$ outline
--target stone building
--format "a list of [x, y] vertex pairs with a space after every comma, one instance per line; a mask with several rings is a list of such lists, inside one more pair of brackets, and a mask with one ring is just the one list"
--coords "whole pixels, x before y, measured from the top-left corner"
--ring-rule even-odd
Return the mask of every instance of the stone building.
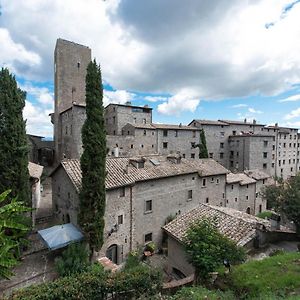
[[274, 175], [286, 179], [290, 177], [295, 176], [299, 169], [299, 153], [300, 147], [298, 140], [298, 129], [285, 127], [279, 127], [277, 123], [275, 126], [269, 126], [262, 128], [262, 132], [266, 132], [268, 134], [273, 135], [275, 142], [275, 147], [273, 147], [272, 156], [274, 159]]
[[232, 171], [238, 172], [251, 169], [260, 169], [267, 173], [271, 175], [275, 175], [274, 170], [274, 165], [273, 165], [275, 157], [272, 154], [272, 148], [275, 143], [273, 136], [259, 133], [260, 134], [252, 134], [247, 134], [231, 135], [228, 139], [229, 161], [229, 169]]
[[54, 142], [52, 141], [44, 140], [44, 137], [30, 134], [27, 134], [28, 154], [28, 159], [29, 161], [46, 167], [48, 166], [52, 166], [52, 165], [54, 161]]
[[224, 120], [213, 121], [211, 120], [199, 120], [195, 119], [188, 125], [204, 129], [207, 141], [207, 146], [210, 158], [213, 158], [227, 168], [233, 171], [241, 171], [249, 169], [260, 169], [271, 175], [285, 179], [295, 175], [300, 169], [299, 163], [300, 155], [300, 146], [298, 142], [298, 130], [294, 128], [280, 127], [276, 124], [273, 126], [266, 126], [261, 124], [257, 124], [255, 120], [251, 123], [244, 120], [244, 122]]
[[[54, 71], [55, 93], [55, 108], [53, 122], [54, 120], [54, 137], [56, 160], [58, 163], [64, 156], [65, 146], [64, 133], [66, 129], [62, 123], [62, 114], [73, 106], [73, 104], [81, 105], [85, 105], [85, 80], [87, 67], [91, 60], [91, 49], [85, 46], [72, 42], [61, 39], [57, 39], [54, 55]], [[71, 131], [76, 128], [67, 128]]]
[[107, 134], [110, 135], [122, 135], [122, 131], [123, 127], [127, 124], [136, 124], [143, 125], [152, 123], [152, 109], [147, 106], [141, 107], [132, 105], [129, 101], [126, 105], [116, 104], [110, 104], [105, 107], [104, 115]]
[[157, 154], [164, 155], [180, 153], [183, 158], [198, 158], [199, 154], [199, 148], [195, 146], [200, 142], [200, 130], [188, 126], [178, 125], [156, 124], [151, 124], [127, 124], [122, 129], [122, 135], [134, 136], [134, 143], [130, 145], [130, 155], [138, 155]]
[[[201, 203], [210, 203], [214, 205], [225, 205], [225, 189], [227, 169], [210, 159], [198, 160], [187, 160], [175, 155], [173, 156], [154, 156], [135, 158], [108, 158], [106, 164], [107, 171], [106, 184], [106, 201], [105, 228], [104, 232], [105, 240], [101, 253], [110, 257], [113, 261], [118, 263], [122, 262], [130, 251], [153, 240], [157, 245], [161, 245], [162, 235], [161, 228], [165, 223], [167, 217], [171, 215], [178, 215], [186, 212]], [[59, 222], [71, 222], [76, 225], [79, 202], [78, 193], [81, 183], [81, 173], [79, 160], [64, 160], [52, 174], [53, 194], [53, 208]]]
[[258, 124], [254, 121], [251, 123], [245, 119], [243, 122], [239, 121], [220, 120], [216, 121], [210, 120], [205, 120], [193, 119], [188, 125], [199, 128], [204, 130], [206, 138], [208, 153], [209, 151], [209, 157], [214, 159], [220, 163], [227, 168], [230, 168], [230, 161], [229, 157], [230, 153], [229, 144], [229, 137], [246, 133], [260, 133], [261, 129], [264, 125]]
[[254, 215], [256, 215], [266, 210], [267, 209], [267, 205], [266, 201], [262, 197], [261, 192], [263, 188], [269, 185], [274, 184], [274, 178], [269, 175], [257, 169], [255, 170], [245, 170], [244, 173], [249, 177], [250, 177], [256, 181], [255, 192], [255, 198]]
[[255, 217], [231, 208], [211, 206], [209, 205], [201, 204], [188, 212], [179, 216], [162, 228], [168, 234], [168, 273], [178, 273], [187, 276], [194, 273], [194, 268], [187, 260], [187, 256], [183, 247], [183, 238], [187, 230], [193, 222], [206, 218], [211, 218], [215, 220], [218, 231], [234, 242], [239, 246], [243, 247], [248, 250], [257, 247], [265, 245], [266, 243], [284, 239], [296, 239], [296, 233], [282, 226], [275, 226], [273, 227], [270, 221]]

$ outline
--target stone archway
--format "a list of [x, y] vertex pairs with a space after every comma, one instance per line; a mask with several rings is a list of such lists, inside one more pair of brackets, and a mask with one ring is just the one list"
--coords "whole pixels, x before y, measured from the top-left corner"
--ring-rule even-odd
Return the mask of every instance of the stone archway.
[[107, 248], [106, 253], [106, 257], [110, 259], [113, 263], [118, 264], [118, 248], [117, 244], [115, 244], [111, 245], [111, 246]]

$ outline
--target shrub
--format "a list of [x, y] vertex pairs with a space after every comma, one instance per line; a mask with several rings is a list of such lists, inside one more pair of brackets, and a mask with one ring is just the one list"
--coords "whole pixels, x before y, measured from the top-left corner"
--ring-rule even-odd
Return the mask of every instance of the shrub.
[[262, 212], [256, 215], [256, 217], [258, 217], [264, 219], [269, 218], [267, 219], [271, 218], [272, 214], [272, 212], [270, 211], [266, 211]]
[[56, 270], [60, 276], [68, 276], [86, 271], [90, 263], [89, 262], [89, 253], [84, 244], [80, 243], [74, 243], [70, 245], [69, 245], [67, 249], [62, 253], [62, 257], [58, 258], [55, 263], [55, 266]]
[[150, 243], [146, 244], [145, 249], [146, 251], [150, 251], [152, 253], [155, 251], [156, 247], [155, 243], [153, 242], [148, 242]]
[[97, 300], [107, 299], [107, 295], [113, 296], [117, 299], [131, 299], [143, 295], [153, 295], [160, 290], [162, 283], [162, 277], [160, 271], [156, 269], [151, 269], [147, 266], [140, 266], [112, 274], [104, 271], [101, 266], [92, 265], [89, 270], [80, 274], [74, 274], [70, 276], [60, 278], [52, 282], [33, 286], [14, 292], [9, 299], [16, 300], [71, 300], [75, 299], [86, 300], [99, 299]]
[[140, 256], [138, 251], [131, 251], [129, 254], [125, 263], [124, 269], [130, 269], [136, 267], [140, 264]]

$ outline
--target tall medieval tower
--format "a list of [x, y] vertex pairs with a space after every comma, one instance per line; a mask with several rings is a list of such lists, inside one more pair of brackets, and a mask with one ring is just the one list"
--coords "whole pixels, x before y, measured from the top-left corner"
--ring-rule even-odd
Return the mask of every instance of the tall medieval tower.
[[62, 153], [63, 133], [62, 118], [62, 114], [74, 105], [85, 105], [85, 82], [87, 67], [91, 59], [91, 50], [89, 47], [61, 39], [57, 39], [54, 55], [54, 72], [55, 94], [54, 128], [54, 137], [56, 158], [56, 162], [58, 162], [64, 157], [64, 153]]

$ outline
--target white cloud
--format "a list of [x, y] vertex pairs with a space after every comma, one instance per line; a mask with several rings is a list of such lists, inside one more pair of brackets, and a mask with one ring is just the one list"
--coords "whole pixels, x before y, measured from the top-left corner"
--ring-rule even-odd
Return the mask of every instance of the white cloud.
[[182, 112], [187, 111], [194, 112], [196, 109], [200, 101], [199, 98], [194, 90], [186, 89], [184, 89], [168, 99], [168, 101], [158, 105], [158, 112], [165, 115], [178, 115]]
[[0, 56], [0, 64], [1, 66], [9, 68], [11, 72], [19, 75], [22, 74], [27, 74], [30, 72], [30, 68], [40, 64], [41, 60], [40, 56], [36, 53], [27, 49], [21, 44], [15, 42], [12, 38], [8, 29], [0, 27], [0, 43], [1, 47]]
[[251, 113], [256, 114], [262, 114], [263, 112], [259, 110], [255, 110], [255, 109], [250, 107], [249, 109], [248, 107], [248, 111]]
[[145, 96], [143, 99], [150, 102], [168, 101], [166, 100], [168, 100], [168, 97], [158, 96]]
[[46, 110], [42, 108], [32, 104], [31, 102], [26, 100], [25, 105], [23, 112], [23, 117], [27, 120], [26, 125], [26, 129], [27, 133], [37, 135], [48, 137], [52, 137], [53, 136], [53, 132], [52, 123], [51, 125], [49, 114], [53, 112], [52, 109], [46, 109]]
[[134, 93], [130, 93], [125, 90], [121, 90], [111, 91], [104, 90], [104, 94], [103, 101], [104, 106], [108, 105], [110, 103], [125, 104], [126, 102], [130, 102], [135, 96], [135, 94]]
[[[178, 115], [181, 111], [195, 111], [200, 98], [206, 100], [248, 96], [256, 94], [275, 95], [288, 89], [294, 84], [300, 82], [300, 4], [296, 5], [281, 19], [282, 10], [291, 0], [281, 0], [229, 1], [223, 0], [215, 1], [175, 0], [171, 1], [97, 0], [32, 0], [20, 1], [2, 0], [1, 4], [2, 14], [0, 20], [0, 25], [6, 32], [6, 37], [1, 44], [1, 50], [0, 57], [5, 57], [16, 72], [28, 79], [53, 80], [53, 52], [56, 39], [60, 37], [90, 46], [93, 54], [101, 64], [104, 80], [118, 90], [124, 90], [172, 94], [168, 101], [159, 105], [159, 112]], [[194, 98], [184, 103], [186, 97], [178, 97], [184, 89], [196, 91]], [[272, 22], [275, 24], [267, 29], [265, 25]], [[105, 101], [111, 101], [108, 95]]]
[[232, 108], [244, 108], [249, 106], [246, 104], [236, 104], [238, 105], [233, 105]]
[[295, 121], [297, 122], [286, 122], [282, 124], [279, 125], [285, 127], [298, 128], [299, 130], [300, 126], [300, 121]]
[[289, 102], [300, 101], [300, 94], [296, 94], [298, 95], [294, 95], [280, 100], [277, 102]]
[[287, 120], [293, 119], [300, 116], [300, 108], [298, 108], [292, 111], [288, 114], [284, 116], [284, 119]]
[[24, 83], [26, 84], [19, 84], [19, 87], [23, 90], [27, 92], [27, 94], [32, 95], [39, 103], [48, 107], [54, 109], [54, 94], [48, 88], [44, 87], [39, 87], [35, 86], [29, 82]]

